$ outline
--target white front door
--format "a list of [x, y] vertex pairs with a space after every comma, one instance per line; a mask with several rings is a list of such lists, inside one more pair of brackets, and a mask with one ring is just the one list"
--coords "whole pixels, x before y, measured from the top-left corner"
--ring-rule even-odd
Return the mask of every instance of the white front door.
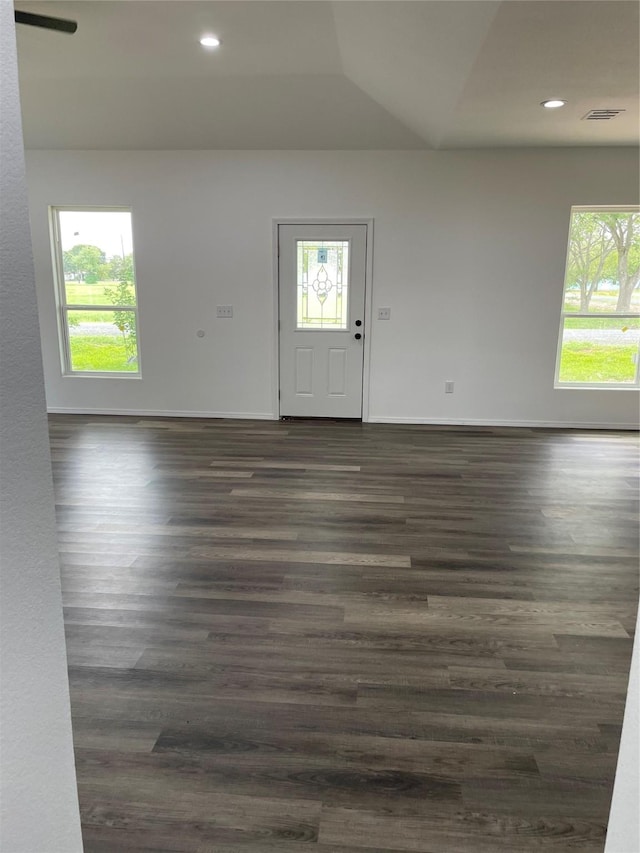
[[279, 320], [280, 416], [362, 418], [365, 286], [367, 225], [290, 225], [278, 226], [279, 275]]

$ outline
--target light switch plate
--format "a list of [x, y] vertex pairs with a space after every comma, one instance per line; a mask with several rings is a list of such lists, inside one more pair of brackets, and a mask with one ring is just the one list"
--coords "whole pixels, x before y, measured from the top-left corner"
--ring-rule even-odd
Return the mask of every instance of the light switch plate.
[[390, 307], [382, 307], [378, 309], [378, 320], [390, 320]]
[[216, 314], [217, 318], [233, 318], [233, 306], [228, 305], [226, 306], [217, 306], [216, 310]]

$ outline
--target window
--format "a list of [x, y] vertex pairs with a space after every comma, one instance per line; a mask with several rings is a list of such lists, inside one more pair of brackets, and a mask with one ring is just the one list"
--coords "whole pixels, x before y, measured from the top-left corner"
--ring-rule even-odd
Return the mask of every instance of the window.
[[51, 212], [63, 370], [66, 375], [139, 375], [138, 323], [131, 215], [128, 209], [84, 209], [52, 208]]
[[556, 372], [556, 387], [635, 388], [639, 387], [640, 297], [640, 215], [638, 208], [619, 207], [603, 208], [572, 208]]

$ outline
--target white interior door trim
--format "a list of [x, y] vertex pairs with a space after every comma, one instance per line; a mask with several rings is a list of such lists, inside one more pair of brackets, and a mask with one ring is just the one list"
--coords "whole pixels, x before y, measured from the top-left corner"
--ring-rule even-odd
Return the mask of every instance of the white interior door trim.
[[273, 327], [274, 331], [272, 353], [272, 403], [275, 420], [280, 420], [279, 381], [279, 279], [278, 246], [280, 225], [367, 225], [365, 284], [365, 329], [363, 361], [362, 422], [369, 422], [371, 341], [373, 326], [373, 259], [374, 217], [369, 217], [273, 217], [272, 222], [272, 270], [273, 292]]

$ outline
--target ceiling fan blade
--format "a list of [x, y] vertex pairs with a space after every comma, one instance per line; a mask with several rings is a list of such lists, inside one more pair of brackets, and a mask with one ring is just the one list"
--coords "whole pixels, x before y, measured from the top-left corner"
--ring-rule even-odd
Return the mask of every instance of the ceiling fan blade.
[[71, 20], [52, 17], [16, 10], [14, 14], [16, 23], [18, 23], [69, 33], [75, 33], [77, 29], [77, 22]]

